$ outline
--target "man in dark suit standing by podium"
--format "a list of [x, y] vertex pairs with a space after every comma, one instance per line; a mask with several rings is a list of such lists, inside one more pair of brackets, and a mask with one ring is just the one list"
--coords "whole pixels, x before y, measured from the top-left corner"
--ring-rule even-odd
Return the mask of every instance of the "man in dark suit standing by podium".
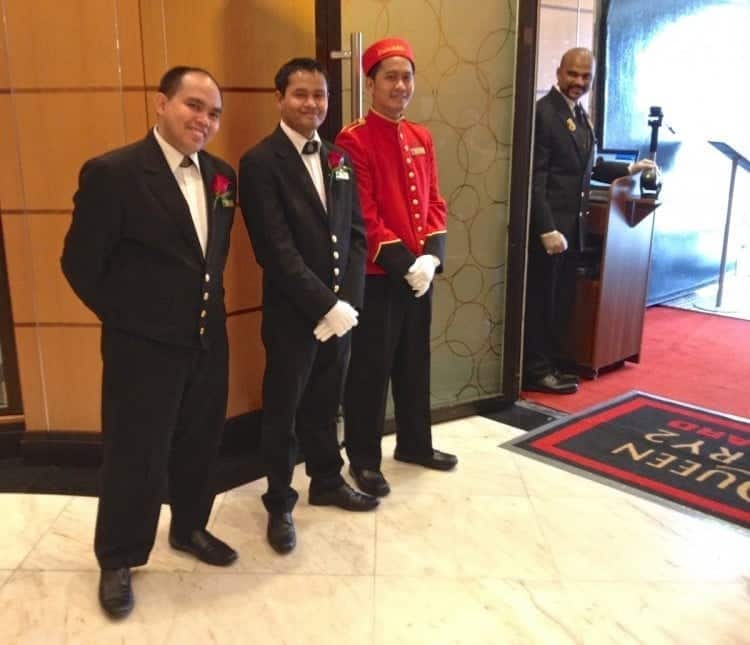
[[274, 79], [281, 122], [274, 132], [241, 157], [239, 174], [241, 207], [257, 260], [263, 269], [263, 305], [262, 338], [266, 352], [261, 449], [268, 472], [268, 489], [262, 500], [269, 514], [267, 539], [278, 553], [287, 553], [295, 547], [296, 536], [291, 514], [298, 496], [290, 484], [300, 441], [310, 479], [309, 502], [314, 505], [331, 505], [355, 512], [376, 508], [378, 500], [353, 490], [340, 475], [342, 464], [335, 426], [352, 327], [356, 325], [363, 298], [366, 244], [353, 170], [343, 151], [320, 139], [317, 130], [327, 115], [328, 85], [322, 66], [311, 58], [296, 58], [283, 65]]
[[154, 542], [165, 480], [168, 484], [172, 516], [169, 535], [170, 545], [212, 565], [226, 566], [238, 558], [235, 551], [205, 530], [214, 497], [209, 480], [225, 422], [227, 394], [227, 342], [222, 281], [234, 208], [235, 174], [228, 164], [202, 150], [218, 131], [223, 102], [219, 86], [207, 70], [176, 66], [162, 77], [156, 99], [157, 125], [143, 140], [86, 162], [81, 170], [72, 223], [65, 240], [61, 266], [76, 295], [103, 321], [101, 347], [103, 362], [102, 414], [103, 460], [94, 549], [101, 569], [99, 597], [103, 609], [112, 617], [125, 617], [134, 605], [129, 568], [145, 564]]
[[528, 249], [528, 272], [526, 294], [523, 388], [528, 390], [570, 395], [578, 390], [579, 380], [577, 376], [560, 372], [555, 364], [560, 352], [560, 336], [565, 333], [575, 293], [575, 274], [582, 242], [581, 221], [588, 211], [589, 182], [592, 178], [608, 183], [619, 177], [636, 173], [654, 164], [649, 159], [630, 164], [603, 161], [594, 165], [596, 141], [591, 123], [580, 101], [590, 88], [594, 72], [594, 59], [590, 50], [575, 47], [564, 54], [557, 72], [557, 84], [537, 102], [532, 185], [531, 226]]

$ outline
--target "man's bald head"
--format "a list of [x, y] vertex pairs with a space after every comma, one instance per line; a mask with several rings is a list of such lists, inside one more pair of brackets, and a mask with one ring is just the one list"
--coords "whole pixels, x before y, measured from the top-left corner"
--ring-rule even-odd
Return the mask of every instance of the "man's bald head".
[[563, 55], [557, 73], [558, 86], [563, 94], [573, 101], [577, 101], [589, 91], [594, 73], [594, 59], [593, 54], [588, 48], [577, 47], [566, 51]]

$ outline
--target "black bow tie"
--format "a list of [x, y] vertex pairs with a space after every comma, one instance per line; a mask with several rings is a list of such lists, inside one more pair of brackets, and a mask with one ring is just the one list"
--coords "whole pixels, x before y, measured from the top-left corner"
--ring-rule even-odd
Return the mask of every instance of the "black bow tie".
[[192, 167], [193, 163], [192, 159], [188, 156], [184, 156], [183, 160], [180, 162], [179, 166], [183, 168], [187, 168]]
[[304, 145], [302, 149], [302, 154], [314, 154], [318, 152], [319, 146], [319, 142], [315, 140], [308, 140]]

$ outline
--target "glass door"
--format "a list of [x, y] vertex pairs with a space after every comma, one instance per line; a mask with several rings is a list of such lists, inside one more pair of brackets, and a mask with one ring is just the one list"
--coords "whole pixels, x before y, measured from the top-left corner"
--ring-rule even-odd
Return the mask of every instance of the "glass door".
[[[361, 32], [363, 50], [374, 41], [390, 35], [408, 39], [416, 54], [416, 90], [407, 111], [407, 118], [425, 125], [432, 133], [438, 157], [440, 187], [449, 207], [448, 244], [445, 272], [436, 279], [432, 331], [432, 406], [438, 409], [500, 396], [503, 391], [503, 363], [506, 350], [505, 341], [509, 206], [516, 43], [516, 3], [500, 3], [484, 0], [472, 4], [469, 12], [463, 0], [445, 0], [439, 3], [428, 0], [342, 0], [340, 22], [342, 50], [351, 50], [350, 33]], [[349, 58], [342, 61], [342, 124], [352, 121], [350, 67], [359, 63]]]

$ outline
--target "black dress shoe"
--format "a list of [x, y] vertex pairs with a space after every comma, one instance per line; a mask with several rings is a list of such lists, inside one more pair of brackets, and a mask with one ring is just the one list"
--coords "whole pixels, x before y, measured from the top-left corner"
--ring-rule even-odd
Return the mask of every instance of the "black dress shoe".
[[296, 534], [291, 512], [284, 512], [282, 513], [269, 513], [267, 532], [267, 538], [269, 543], [276, 552], [283, 554], [291, 552], [296, 547]]
[[227, 566], [233, 563], [238, 557], [237, 552], [226, 544], [205, 530], [194, 530], [187, 541], [180, 540], [170, 532], [169, 538], [169, 542], [172, 548], [189, 553], [205, 563], [217, 566]]
[[541, 377], [525, 380], [523, 384], [523, 390], [557, 394], [572, 394], [578, 391], [579, 383], [562, 380], [559, 376], [554, 373], [549, 373]]
[[377, 507], [380, 501], [375, 497], [358, 492], [346, 483], [335, 489], [316, 493], [309, 492], [309, 502], [311, 505], [324, 506], [336, 506], [345, 510], [354, 511], [368, 511]]
[[452, 469], [457, 465], [458, 461], [456, 456], [452, 454], [433, 449], [432, 454], [425, 456], [415, 456], [406, 454], [396, 448], [394, 454], [394, 460], [421, 465], [427, 468], [436, 470], [447, 471]]
[[362, 491], [372, 496], [381, 497], [388, 495], [390, 492], [390, 488], [382, 473], [378, 470], [360, 469], [350, 465], [349, 472], [354, 479], [358, 488]]
[[105, 612], [112, 618], [123, 618], [131, 612], [134, 606], [134, 597], [131, 584], [131, 577], [129, 568], [121, 568], [117, 569], [102, 569], [100, 574], [99, 593], [99, 601]]

